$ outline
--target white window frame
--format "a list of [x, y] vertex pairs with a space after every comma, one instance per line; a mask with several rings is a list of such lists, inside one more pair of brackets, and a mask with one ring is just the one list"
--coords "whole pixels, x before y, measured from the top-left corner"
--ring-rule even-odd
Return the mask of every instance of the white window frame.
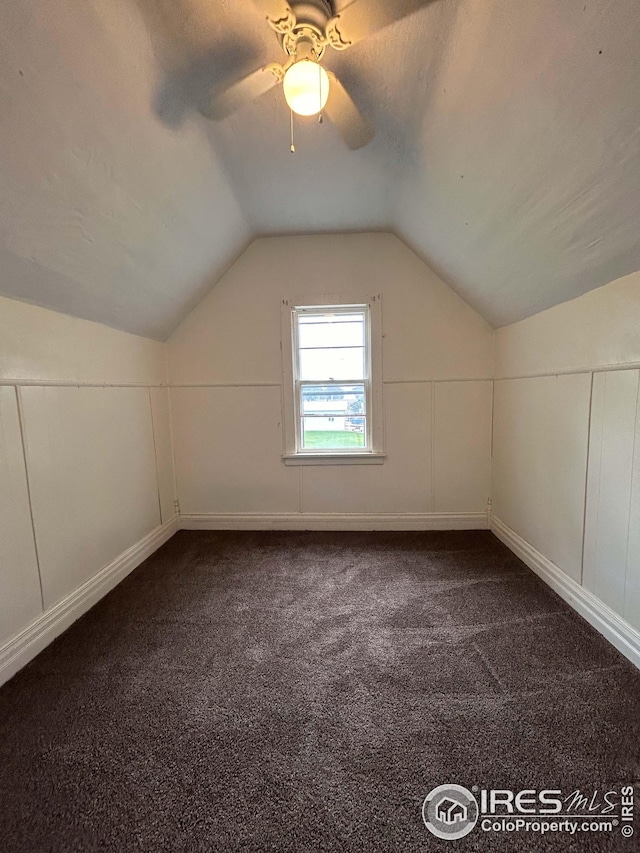
[[[282, 346], [283, 398], [283, 462], [289, 465], [381, 464], [386, 457], [383, 446], [382, 389], [382, 347], [381, 300], [379, 295], [346, 300], [333, 296], [282, 300]], [[366, 354], [365, 379], [342, 380], [340, 384], [363, 384], [365, 388], [366, 410], [366, 446], [362, 448], [326, 449], [315, 448], [303, 449], [300, 431], [300, 388], [306, 384], [318, 384], [318, 380], [308, 381], [298, 379], [298, 362], [297, 319], [300, 314], [328, 311], [346, 313], [364, 308], [367, 316], [365, 346]]]

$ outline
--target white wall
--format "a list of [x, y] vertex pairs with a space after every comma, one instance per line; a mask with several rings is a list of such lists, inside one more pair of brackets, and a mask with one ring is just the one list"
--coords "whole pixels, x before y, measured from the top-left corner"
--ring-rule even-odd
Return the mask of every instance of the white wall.
[[635, 273], [581, 297], [496, 331], [496, 372], [494, 422], [493, 509], [495, 517], [562, 572], [635, 629], [640, 632], [640, 411], [639, 407], [640, 321], [640, 273]]
[[561, 372], [600, 370], [624, 366], [640, 365], [640, 337], [638, 326], [640, 315], [640, 272], [624, 277], [575, 299], [539, 313], [522, 321], [500, 328], [496, 333], [495, 377], [543, 375]]
[[[336, 514], [378, 515], [484, 514], [489, 496], [493, 330], [395, 236], [383, 233], [264, 238], [255, 241], [168, 341], [168, 355], [180, 513], [211, 518], [256, 514], [290, 518], [301, 513], [308, 517]], [[386, 462], [377, 466], [286, 467], [283, 463], [281, 328], [282, 299], [322, 298], [330, 304], [338, 298], [357, 300], [370, 293], [382, 294], [384, 419]]]
[[42, 383], [117, 385], [154, 385], [166, 382], [165, 345], [139, 336], [120, 332], [100, 324], [78, 319], [0, 296], [0, 380], [17, 384]]
[[29, 305], [0, 297], [0, 681], [16, 669], [11, 660], [17, 654], [21, 666], [30, 655], [22, 648], [46, 616], [62, 608], [96, 577], [174, 515], [174, 484], [170, 436], [169, 406], [164, 345]]
[[575, 580], [580, 581], [581, 571], [591, 376], [585, 373], [501, 381], [496, 383], [494, 401], [493, 475], [492, 512]]

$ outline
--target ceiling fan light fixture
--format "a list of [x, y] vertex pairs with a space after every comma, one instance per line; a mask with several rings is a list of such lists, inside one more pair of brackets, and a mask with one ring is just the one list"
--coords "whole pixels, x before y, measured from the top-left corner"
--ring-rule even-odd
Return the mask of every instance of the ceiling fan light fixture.
[[327, 101], [329, 92], [329, 78], [324, 68], [315, 61], [308, 59], [302, 59], [291, 65], [284, 75], [283, 86], [286, 101], [290, 108], [296, 113], [303, 116], [310, 116], [315, 115], [323, 109]]

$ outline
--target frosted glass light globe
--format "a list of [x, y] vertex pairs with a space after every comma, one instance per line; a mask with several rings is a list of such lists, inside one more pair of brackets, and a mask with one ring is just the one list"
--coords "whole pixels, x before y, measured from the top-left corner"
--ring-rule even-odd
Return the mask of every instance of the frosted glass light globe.
[[293, 64], [286, 72], [283, 82], [283, 87], [286, 101], [290, 108], [299, 115], [308, 116], [317, 114], [325, 107], [329, 92], [329, 78], [324, 68], [312, 60], [304, 59]]

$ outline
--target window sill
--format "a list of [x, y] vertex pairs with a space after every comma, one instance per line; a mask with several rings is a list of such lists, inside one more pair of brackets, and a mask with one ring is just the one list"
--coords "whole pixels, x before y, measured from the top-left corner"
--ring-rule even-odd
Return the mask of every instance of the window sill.
[[284, 454], [282, 458], [286, 466], [308, 465], [339, 465], [382, 464], [386, 457], [386, 453], [382, 452], [361, 452], [357, 453], [342, 452], [338, 453], [310, 453]]

